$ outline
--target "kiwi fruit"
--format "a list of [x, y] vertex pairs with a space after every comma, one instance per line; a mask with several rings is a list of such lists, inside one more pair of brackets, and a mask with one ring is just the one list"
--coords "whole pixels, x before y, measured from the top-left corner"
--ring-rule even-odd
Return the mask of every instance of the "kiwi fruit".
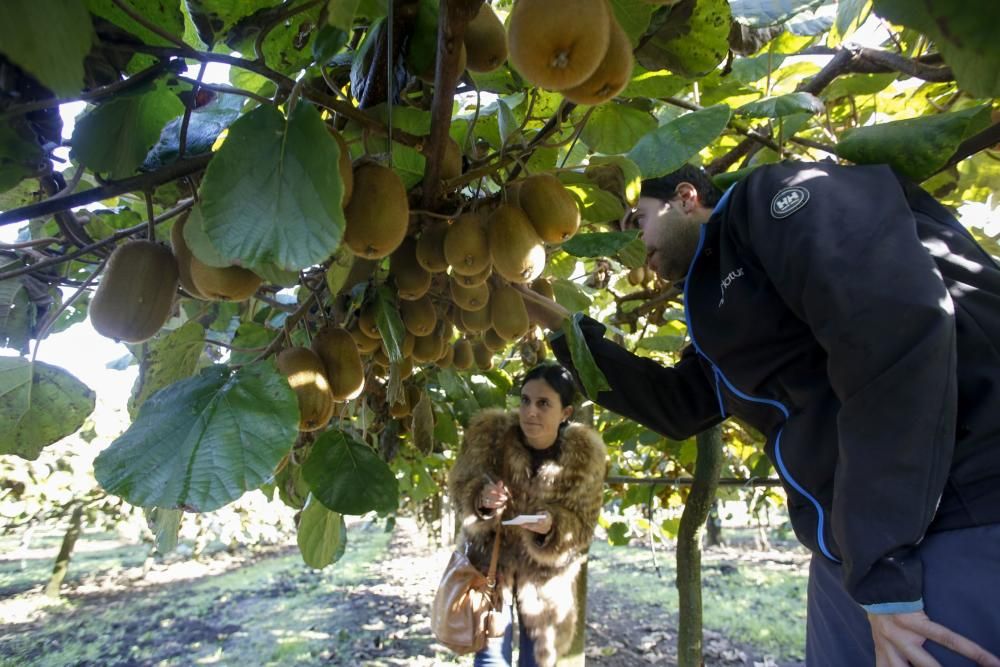
[[170, 317], [179, 282], [179, 268], [174, 255], [166, 245], [146, 240], [134, 240], [119, 246], [113, 251], [89, 306], [89, 315], [94, 329], [103, 336], [119, 341], [138, 343], [154, 336]]
[[196, 288], [206, 299], [216, 301], [243, 301], [254, 295], [262, 283], [262, 279], [258, 275], [247, 269], [235, 266], [223, 267], [212, 267], [202, 262], [196, 257], [192, 256], [190, 263], [191, 278]]
[[474, 311], [460, 310], [460, 316], [463, 326], [468, 333], [480, 334], [490, 328], [492, 324], [490, 309], [486, 308], [482, 308]]
[[523, 210], [509, 205], [501, 204], [492, 214], [488, 230], [491, 255], [494, 270], [509, 282], [518, 283], [530, 282], [539, 276], [544, 269], [546, 256], [542, 240], [535, 231]]
[[544, 278], [539, 278], [530, 283], [530, 288], [537, 293], [548, 298], [548, 299], [555, 300], [554, 290], [550, 281]]
[[493, 274], [492, 266], [490, 263], [484, 270], [476, 274], [470, 275], [464, 275], [452, 272], [451, 277], [453, 279], [461, 285], [468, 287], [473, 287], [485, 283], [488, 278]]
[[497, 352], [507, 347], [508, 341], [503, 338], [495, 329], [489, 328], [482, 334], [482, 341], [491, 352]]
[[355, 255], [369, 259], [377, 259], [387, 256], [401, 244], [406, 234], [409, 222], [409, 205], [406, 190], [399, 176], [391, 169], [375, 163], [367, 162], [357, 167], [354, 172], [354, 190], [360, 193], [358, 197], [353, 196], [344, 210], [346, 222], [344, 241]]
[[490, 294], [489, 287], [485, 282], [478, 285], [470, 286], [461, 285], [453, 276], [449, 280], [449, 286], [450, 294], [454, 303], [460, 308], [466, 311], [473, 311], [485, 308], [489, 302]]
[[395, 282], [398, 296], [403, 300], [412, 300], [417, 299], [425, 295], [431, 286], [431, 274], [418, 263], [416, 255], [416, 240], [412, 237], [406, 237], [400, 245], [390, 256], [389, 272]]
[[183, 236], [183, 229], [187, 222], [190, 212], [186, 211], [175, 222], [171, 230], [171, 243], [178, 268], [180, 286], [189, 294], [195, 298], [204, 300], [206, 297], [199, 292], [191, 277], [191, 262], [193, 255]]
[[521, 294], [515, 289], [508, 285], [499, 285], [491, 293], [490, 306], [492, 327], [500, 337], [507, 341], [513, 341], [522, 337], [527, 333], [530, 325], [527, 311]]
[[473, 358], [477, 368], [483, 371], [487, 371], [493, 368], [493, 352], [486, 346], [482, 340], [478, 340], [472, 343]]
[[490, 265], [490, 249], [488, 237], [484, 220], [478, 213], [469, 212], [461, 215], [451, 226], [446, 233], [444, 241], [444, 251], [445, 257], [454, 272], [463, 275], [474, 275], [480, 273]]
[[452, 363], [455, 368], [459, 370], [467, 370], [471, 368], [474, 362], [473, 351], [472, 345], [468, 339], [462, 338], [455, 342], [453, 346], [453, 354]]
[[603, 60], [594, 72], [583, 82], [573, 87], [560, 91], [565, 98], [574, 103], [586, 105], [596, 105], [612, 99], [624, 89], [631, 77], [634, 64], [634, 60], [631, 43], [623, 28], [612, 15], [608, 48]]
[[606, 0], [561, 0], [557, 3], [547, 0], [517, 0], [509, 18], [508, 42], [510, 62], [522, 76], [534, 85], [551, 90], [562, 90], [579, 85], [592, 75], [603, 59], [608, 48], [611, 16]]
[[416, 252], [417, 262], [427, 271], [433, 273], [444, 272], [448, 267], [448, 262], [444, 253], [444, 240], [449, 228], [449, 222], [442, 220], [436, 220], [424, 227], [417, 241]]
[[426, 336], [432, 332], [437, 322], [437, 313], [429, 296], [425, 295], [418, 299], [409, 301], [404, 300], [399, 303], [399, 313], [406, 330], [414, 336]]
[[525, 213], [539, 237], [545, 242], [555, 244], [561, 243], [574, 236], [580, 226], [581, 214], [575, 198], [556, 177], [550, 174], [537, 174], [523, 180], [519, 193], [519, 206]]
[[321, 329], [312, 339], [311, 347], [323, 363], [333, 400], [339, 402], [356, 398], [364, 388], [364, 372], [357, 345], [349, 332], [342, 328], [328, 326]]
[[493, 71], [502, 65], [507, 60], [507, 35], [502, 23], [490, 6], [488, 2], [483, 2], [477, 14], [467, 25], [463, 40], [466, 47], [467, 63], [467, 68], [472, 71], [481, 73]]
[[354, 325], [347, 329], [355, 343], [360, 353], [365, 354], [371, 354], [377, 349], [381, 343], [381, 338], [377, 337], [372, 337], [366, 334], [360, 327], [359, 321], [355, 321]]
[[334, 401], [322, 361], [318, 355], [309, 348], [301, 347], [289, 347], [277, 355], [278, 370], [286, 377], [297, 398], [300, 416], [299, 431], [314, 431], [322, 428], [328, 424], [334, 413]]
[[354, 184], [354, 179], [351, 156], [349, 148], [342, 135], [333, 128], [329, 128], [329, 132], [333, 135], [338, 144], [340, 152], [338, 162], [338, 166], [343, 186], [342, 206], [346, 206], [350, 201], [352, 197]]

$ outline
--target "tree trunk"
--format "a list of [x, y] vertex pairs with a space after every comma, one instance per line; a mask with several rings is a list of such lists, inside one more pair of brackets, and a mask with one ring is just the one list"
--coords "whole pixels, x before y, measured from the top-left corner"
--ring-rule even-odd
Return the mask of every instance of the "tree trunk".
[[717, 426], [697, 435], [697, 458], [693, 484], [681, 518], [677, 540], [676, 564], [679, 599], [678, 667], [699, 667], [703, 665], [702, 644], [701, 554], [700, 533], [712, 506], [721, 470], [722, 458], [721, 428]]
[[587, 598], [587, 564], [585, 561], [576, 580], [576, 593], [578, 610], [573, 641], [569, 650], [566, 655], [560, 657], [557, 662], [557, 667], [582, 667], [585, 663], [585, 641]]
[[720, 502], [717, 498], [711, 508], [706, 524], [705, 547], [722, 546], [726, 543], [722, 531], [720, 509]]
[[71, 516], [70, 525], [65, 535], [49, 581], [45, 589], [45, 594], [50, 597], [59, 598], [61, 585], [67, 573], [73, 549], [81, 531], [83, 508], [83, 504], [77, 503]]

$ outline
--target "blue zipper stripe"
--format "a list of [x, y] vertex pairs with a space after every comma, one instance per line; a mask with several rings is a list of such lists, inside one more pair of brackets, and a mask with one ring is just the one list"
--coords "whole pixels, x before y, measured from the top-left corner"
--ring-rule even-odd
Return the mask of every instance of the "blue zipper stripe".
[[[722, 417], [726, 417], [719, 381], [720, 377], [730, 391], [747, 401], [768, 405], [778, 409], [787, 420], [790, 415], [789, 409], [777, 400], [754, 397], [739, 390], [729, 381], [715, 363], [702, 349], [697, 342], [691, 322], [690, 303], [688, 296], [691, 273], [704, 245], [706, 230], [705, 223], [700, 228], [700, 235], [695, 254], [690, 264], [684, 285], [685, 318], [689, 336], [698, 354], [705, 358], [712, 367], [715, 378], [716, 390]], [[781, 476], [799, 493], [813, 505], [818, 515], [817, 536], [818, 545], [822, 553], [833, 562], [842, 562], [830, 552], [826, 545], [824, 536], [825, 514], [821, 505], [816, 498], [806, 491], [790, 474], [784, 463], [780, 447], [783, 426], [778, 432], [775, 441], [775, 458]], [[720, 211], [727, 202], [731, 188], [722, 197], [712, 213]]]

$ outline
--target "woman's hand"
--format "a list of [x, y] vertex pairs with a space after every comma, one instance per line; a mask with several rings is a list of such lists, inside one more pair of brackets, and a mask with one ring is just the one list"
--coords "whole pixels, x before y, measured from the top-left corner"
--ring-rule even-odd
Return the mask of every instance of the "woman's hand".
[[479, 499], [479, 507], [492, 510], [502, 510], [510, 500], [510, 496], [505, 484], [501, 481], [496, 482], [490, 482], [485, 485], [482, 490]]
[[1000, 667], [1000, 659], [974, 642], [945, 627], [930, 620], [924, 611], [910, 613], [890, 614], [868, 614], [874, 641], [877, 667], [940, 667], [939, 663], [922, 647], [928, 639], [985, 667]]
[[539, 513], [543, 518], [535, 522], [520, 524], [520, 527], [544, 536], [550, 532], [552, 525], [552, 520], [551, 515], [547, 512], [541, 512]]

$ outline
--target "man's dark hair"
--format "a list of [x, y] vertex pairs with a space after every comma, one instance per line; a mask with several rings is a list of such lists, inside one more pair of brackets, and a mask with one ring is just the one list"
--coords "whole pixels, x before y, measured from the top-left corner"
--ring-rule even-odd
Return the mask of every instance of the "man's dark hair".
[[657, 198], [666, 201], [671, 199], [675, 196], [677, 186], [682, 182], [690, 182], [698, 192], [700, 204], [709, 208], [713, 208], [721, 197], [722, 191], [717, 188], [708, 175], [703, 169], [686, 163], [682, 168], [663, 176], [642, 181], [641, 196]]
[[536, 366], [526, 373], [522, 381], [521, 386], [532, 380], [543, 380], [559, 395], [563, 408], [573, 405], [576, 394], [576, 386], [572, 375], [568, 369], [556, 363], [544, 363]]

